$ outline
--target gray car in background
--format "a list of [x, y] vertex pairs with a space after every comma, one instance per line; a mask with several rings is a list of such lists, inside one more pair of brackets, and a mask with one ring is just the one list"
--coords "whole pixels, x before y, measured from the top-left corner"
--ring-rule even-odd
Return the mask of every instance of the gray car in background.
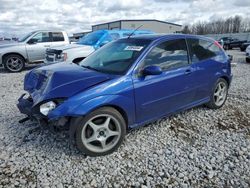
[[61, 46], [69, 43], [69, 39], [67, 33], [64, 31], [56, 31], [42, 30], [34, 31], [30, 33], [21, 39], [17, 42], [13, 42], [8, 44], [4, 44], [0, 45], [0, 66], [5, 68], [8, 72], [18, 72], [22, 70], [25, 66], [25, 64], [35, 63], [39, 63], [44, 62], [46, 49], [48, 48]]

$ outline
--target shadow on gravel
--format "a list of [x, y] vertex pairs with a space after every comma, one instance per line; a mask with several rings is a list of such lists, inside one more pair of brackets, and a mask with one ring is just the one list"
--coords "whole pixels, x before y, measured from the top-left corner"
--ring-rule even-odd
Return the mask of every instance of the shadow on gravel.
[[[78, 157], [85, 158], [86, 156], [78, 150], [77, 149], [75, 145], [71, 140], [69, 136], [68, 131], [62, 130], [52, 130], [47, 127], [43, 127], [37, 123], [35, 122], [31, 122], [27, 124], [20, 124], [19, 122], [18, 126], [22, 126], [26, 129], [24, 134], [21, 139], [18, 145], [18, 147], [29, 147], [29, 145], [32, 145], [40, 151], [46, 155], [52, 155], [55, 153], [62, 153], [69, 156], [74, 157]], [[24, 127], [27, 126], [29, 127]]]

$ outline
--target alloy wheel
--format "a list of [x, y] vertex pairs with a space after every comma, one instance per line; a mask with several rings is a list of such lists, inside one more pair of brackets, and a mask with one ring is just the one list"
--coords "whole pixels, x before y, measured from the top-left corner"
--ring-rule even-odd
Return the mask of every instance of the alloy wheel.
[[18, 71], [22, 70], [23, 66], [23, 63], [21, 59], [17, 57], [11, 57], [7, 59], [6, 64], [7, 68], [12, 72], [18, 72]]
[[116, 145], [119, 140], [121, 136], [121, 128], [119, 124], [119, 121], [114, 117], [108, 114], [100, 114], [102, 115], [97, 115], [92, 118], [86, 122], [82, 131], [81, 135], [83, 144], [84, 144], [87, 149], [93, 152], [100, 153], [107, 151], [111, 149]]
[[214, 100], [216, 105], [219, 106], [220, 106], [225, 102], [227, 94], [227, 88], [228, 90], [226, 83], [222, 82], [219, 82], [216, 87], [214, 94]]

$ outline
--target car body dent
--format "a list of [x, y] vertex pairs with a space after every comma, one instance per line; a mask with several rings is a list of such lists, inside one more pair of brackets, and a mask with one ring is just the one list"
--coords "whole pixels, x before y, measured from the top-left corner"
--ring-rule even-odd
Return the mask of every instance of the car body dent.
[[[133, 99], [134, 97], [132, 80], [131, 78], [126, 76], [127, 77], [117, 77], [97, 85], [82, 92], [70, 98], [60, 105], [54, 110], [49, 113], [49, 118], [53, 119], [65, 116], [74, 116], [85, 115], [94, 109], [103, 106], [116, 106], [124, 111], [128, 116], [128, 122], [131, 123], [133, 122], [135, 113], [134, 101]], [[122, 87], [121, 87], [119, 83], [122, 83]]]
[[[57, 64], [51, 65], [50, 69], [47, 69], [47, 66], [40, 67], [29, 72], [25, 77], [24, 91], [25, 90], [30, 93], [33, 99], [35, 105], [45, 100], [52, 98], [67, 98], [71, 96], [92, 86], [110, 79], [113, 77], [106, 74], [101, 73], [97, 73], [88, 69], [80, 67], [74, 64], [64, 63], [64, 66], [58, 66]], [[53, 71], [55, 67], [57, 71]]]
[[[221, 77], [225, 77], [230, 83], [231, 79], [231, 70], [229, 60], [225, 57], [224, 61], [220, 62], [212, 59], [206, 60], [206, 64], [191, 63], [187, 66], [194, 72], [196, 79], [191, 80], [189, 87], [193, 89], [201, 88], [189, 95], [190, 102], [185, 105], [181, 105], [176, 108], [169, 109], [167, 112], [162, 112], [150, 117], [150, 112], [149, 110], [147, 118], [140, 118], [137, 113], [137, 112], [140, 107], [136, 102], [136, 89], [141, 86], [136, 83], [142, 78], [139, 78], [139, 66], [144, 58], [151, 49], [162, 42], [173, 39], [185, 38], [185, 35], [168, 35], [166, 36], [160, 36], [152, 41], [137, 59], [127, 72], [125, 75], [113, 75], [106, 80], [92, 85], [90, 83], [89, 87], [79, 89], [76, 87], [81, 87], [81, 82], [77, 83], [80, 85], [71, 88], [71, 89], [77, 91], [67, 96], [67, 98], [47, 115], [49, 120], [55, 120], [64, 117], [71, 117], [83, 116], [96, 109], [103, 106], [114, 106], [123, 110], [128, 118], [128, 127], [134, 127], [149, 122], [163, 116], [204, 103], [209, 101], [210, 96], [209, 94], [216, 80]], [[75, 74], [80, 73], [83, 68], [79, 67], [76, 65], [66, 63], [56, 64], [43, 67], [39, 69], [59, 71], [69, 71], [70, 68]], [[160, 85], [155, 88], [152, 88], [146, 91], [139, 91], [137, 97], [150, 97], [153, 93], [160, 92], [164, 89]], [[36, 105], [46, 100], [53, 100], [61, 94], [64, 91], [62, 90], [57, 92], [59, 94], [51, 95], [41, 94], [42, 98], [34, 102]], [[184, 69], [178, 71], [155, 76], [155, 79], [161, 80], [163, 76], [179, 75], [179, 73], [183, 74]], [[171, 90], [171, 88], [178, 84], [176, 81], [180, 82], [180, 80], [173, 80], [173, 81], [165, 90]], [[176, 91], [179, 96], [178, 100], [175, 98], [171, 103], [175, 103], [176, 101], [181, 100], [182, 95], [181, 90]], [[146, 87], [151, 85], [154, 80], [150, 80], [144, 83]], [[203, 40], [207, 38], [196, 36], [187, 36], [191, 38], [199, 38]], [[195, 87], [198, 88], [192, 88], [192, 82], [194, 82], [199, 81]], [[191, 101], [192, 97], [196, 97], [197, 101]], [[54, 90], [51, 86], [49, 90]], [[83, 72], [81, 77], [84, 77]], [[188, 91], [189, 88], [184, 88]], [[168, 97], [171, 97], [170, 92]], [[206, 39], [210, 41], [212, 39]]]

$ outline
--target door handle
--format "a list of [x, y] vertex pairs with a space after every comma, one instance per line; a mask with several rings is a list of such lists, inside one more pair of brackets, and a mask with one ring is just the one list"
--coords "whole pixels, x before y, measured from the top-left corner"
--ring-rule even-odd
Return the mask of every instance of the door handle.
[[50, 47], [50, 45], [44, 45], [44, 47]]
[[185, 72], [186, 76], [187, 75], [192, 73], [191, 69], [187, 69]]

